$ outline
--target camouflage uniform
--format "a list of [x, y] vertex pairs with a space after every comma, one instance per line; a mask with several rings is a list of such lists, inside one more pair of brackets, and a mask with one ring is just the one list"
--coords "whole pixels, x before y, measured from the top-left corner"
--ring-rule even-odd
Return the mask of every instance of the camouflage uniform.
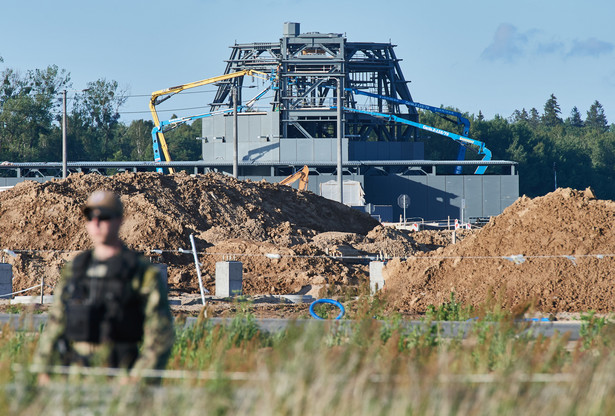
[[[132, 267], [125, 290], [130, 287], [138, 305], [137, 313], [142, 317], [142, 342], [116, 342], [108, 338], [96, 342], [70, 341], [67, 337], [67, 313], [67, 286], [70, 287], [75, 269], [77, 258], [67, 264], [63, 269], [61, 278], [54, 292], [54, 302], [50, 310], [46, 326], [40, 338], [33, 364], [47, 368], [59, 358], [62, 364], [100, 365], [138, 370], [149, 369], [164, 369], [170, 354], [174, 339], [173, 321], [168, 301], [167, 292], [158, 269], [142, 256], [128, 253], [128, 249], [123, 246], [122, 253], [116, 256], [131, 255], [136, 259], [136, 266]], [[91, 250], [85, 266], [85, 273], [89, 279], [104, 278], [110, 261], [100, 262], [94, 259]], [[125, 351], [131, 351], [126, 357]]]

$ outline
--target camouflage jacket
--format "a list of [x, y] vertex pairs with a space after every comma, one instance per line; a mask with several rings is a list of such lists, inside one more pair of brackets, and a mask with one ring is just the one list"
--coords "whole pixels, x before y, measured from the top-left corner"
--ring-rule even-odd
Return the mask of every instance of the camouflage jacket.
[[[173, 320], [169, 305], [166, 287], [160, 276], [159, 269], [142, 256], [138, 256], [137, 266], [129, 279], [130, 286], [138, 298], [143, 318], [143, 335], [137, 358], [132, 367], [135, 371], [146, 369], [164, 369], [168, 360], [174, 340]], [[114, 346], [109, 342], [97, 344], [78, 342], [66, 342], [67, 318], [65, 298], [68, 283], [71, 281], [74, 269], [75, 258], [63, 268], [60, 280], [54, 291], [54, 302], [50, 309], [46, 325], [40, 338], [33, 363], [38, 366], [47, 367], [56, 363], [55, 360], [66, 352], [61, 349], [76, 350], [80, 348], [79, 354], [86, 354], [97, 355], [92, 364], [108, 365], [108, 357]], [[88, 275], [94, 267], [92, 264], [88, 264]], [[125, 246], [122, 250], [129, 250]]]

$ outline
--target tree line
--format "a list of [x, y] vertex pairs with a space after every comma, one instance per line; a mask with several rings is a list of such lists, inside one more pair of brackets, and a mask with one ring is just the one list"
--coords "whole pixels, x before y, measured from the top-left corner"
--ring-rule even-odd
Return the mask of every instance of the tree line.
[[[471, 123], [471, 127], [469, 137], [484, 142], [489, 150], [493, 153], [494, 159], [518, 162], [520, 193], [533, 197], [543, 195], [554, 190], [556, 186], [580, 189], [592, 187], [600, 199], [615, 199], [615, 188], [611, 185], [615, 176], [615, 125], [609, 125], [603, 106], [596, 99], [583, 118], [579, 109], [574, 106], [569, 117], [563, 117], [555, 95], [551, 94], [544, 106], [543, 111], [539, 112], [536, 108], [516, 110], [507, 118], [497, 115], [492, 120], [486, 120], [480, 112], [477, 116], [465, 114]], [[457, 146], [451, 140], [431, 134], [426, 136], [431, 144], [426, 147], [426, 159], [453, 159]], [[449, 122], [432, 113], [421, 112], [420, 116], [423, 123], [451, 131]], [[472, 159], [481, 159], [477, 156]]]
[[[0, 161], [21, 162], [61, 161], [63, 99], [62, 91], [70, 90], [67, 111], [67, 127], [68, 159], [74, 161], [90, 161], [153, 160], [151, 132], [154, 124], [148, 120], [134, 120], [127, 124], [120, 121], [120, 109], [127, 99], [126, 92], [120, 89], [117, 82], [101, 79], [88, 83], [84, 90], [73, 91], [69, 73], [54, 65], [21, 74], [7, 67], [0, 74]], [[615, 199], [615, 188], [612, 184], [615, 177], [615, 125], [609, 124], [602, 106], [596, 99], [584, 116], [576, 106], [568, 117], [563, 117], [556, 97], [553, 93], [547, 100], [541, 112], [535, 108], [517, 110], [508, 118], [497, 115], [491, 120], [486, 120], [480, 111], [478, 115], [464, 113], [471, 123], [470, 138], [484, 142], [493, 154], [494, 159], [518, 162], [520, 192], [531, 197], [543, 195], [555, 189], [555, 186], [583, 189], [591, 185], [600, 199]], [[184, 124], [166, 134], [170, 152], [175, 160], [197, 160], [201, 158], [200, 142], [194, 139], [201, 135], [201, 121], [197, 120], [191, 124]], [[455, 160], [459, 145], [439, 135], [420, 131], [417, 139], [426, 141], [425, 158], [436, 160]], [[434, 113], [421, 111], [419, 115], [422, 123], [450, 131], [459, 132], [450, 123]], [[479, 159], [479, 156], [471, 156], [470, 145], [467, 158]]]
[[[0, 161], [21, 162], [62, 161], [62, 139], [63, 91], [67, 90], [67, 158], [72, 161], [97, 161], [153, 160], [151, 131], [154, 125], [150, 120], [135, 120], [127, 124], [120, 121], [120, 109], [127, 99], [127, 93], [120, 89], [117, 82], [101, 79], [88, 83], [84, 90], [73, 90], [69, 73], [53, 65], [41, 70], [32, 70], [21, 74], [7, 67], [0, 74]], [[196, 160], [200, 158], [200, 143], [194, 139], [200, 135], [200, 121], [189, 125], [183, 125], [169, 133], [169, 149], [176, 160]]]

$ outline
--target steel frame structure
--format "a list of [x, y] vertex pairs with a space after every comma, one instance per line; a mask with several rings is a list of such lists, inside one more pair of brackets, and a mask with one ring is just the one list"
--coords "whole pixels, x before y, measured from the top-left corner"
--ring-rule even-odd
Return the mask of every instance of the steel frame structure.
[[[355, 89], [407, 101], [413, 101], [394, 50], [395, 45], [389, 43], [349, 42], [342, 34], [300, 33], [298, 23], [285, 23], [283, 36], [278, 43], [259, 43], [235, 44], [226, 63], [225, 75], [239, 71], [254, 70], [275, 74], [278, 80], [273, 99], [270, 104], [271, 110], [280, 112], [280, 138], [336, 138], [336, 112], [330, 108], [337, 98], [336, 79], [341, 78], [342, 89]], [[344, 135], [351, 140], [369, 141], [414, 141], [415, 129], [410, 126], [378, 119], [359, 113], [346, 113], [342, 122]], [[369, 106], [361, 105], [352, 91], [345, 90], [342, 98], [344, 107], [383, 112], [413, 121], [418, 121], [418, 113], [414, 107], [380, 99], [371, 99]], [[243, 79], [219, 83], [210, 111], [216, 111], [232, 106], [231, 94], [233, 83], [237, 82], [241, 87]], [[242, 102], [241, 89], [238, 87], [238, 101]]]

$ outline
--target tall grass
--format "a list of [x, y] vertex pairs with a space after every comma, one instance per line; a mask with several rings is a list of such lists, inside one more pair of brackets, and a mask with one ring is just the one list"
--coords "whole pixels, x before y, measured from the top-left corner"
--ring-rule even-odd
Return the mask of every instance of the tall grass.
[[[367, 303], [357, 309], [352, 323], [315, 322], [306, 326], [293, 325], [278, 334], [261, 333], [249, 312], [239, 316], [229, 326], [215, 326], [201, 315], [197, 325], [179, 330], [168, 369], [187, 371], [181, 379], [165, 378], [157, 385], [140, 383], [121, 387], [116, 379], [85, 377], [56, 377], [48, 387], [35, 387], [33, 375], [14, 369], [13, 363], [29, 364], [37, 334], [16, 333], [5, 327], [0, 338], [0, 414], [52, 414], [255, 415], [497, 415], [540, 414], [595, 415], [615, 414], [615, 363], [613, 326], [605, 319], [591, 313], [584, 316], [583, 338], [570, 343], [566, 336], [535, 337], [513, 315], [497, 312], [495, 320], [477, 319], [465, 337], [443, 339], [437, 325], [421, 330], [408, 328], [399, 317], [389, 319], [383, 324], [373, 319], [372, 305]], [[432, 311], [441, 317], [465, 318], [461, 305], [442, 305], [445, 309]]]

